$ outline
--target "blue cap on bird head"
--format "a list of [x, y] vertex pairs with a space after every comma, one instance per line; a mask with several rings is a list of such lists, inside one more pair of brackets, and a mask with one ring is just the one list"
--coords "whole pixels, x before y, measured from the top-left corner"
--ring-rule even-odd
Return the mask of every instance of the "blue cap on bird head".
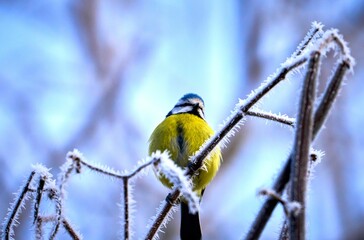
[[188, 113], [193, 114], [203, 119], [204, 119], [204, 102], [202, 98], [198, 95], [193, 93], [190, 93], [186, 94], [181, 98], [179, 100], [173, 108], [167, 115], [166, 117], [176, 114]]
[[204, 102], [202, 98], [198, 95], [193, 93], [188, 93], [184, 95], [180, 100], [181, 101], [185, 101], [189, 99], [199, 99], [204, 105]]

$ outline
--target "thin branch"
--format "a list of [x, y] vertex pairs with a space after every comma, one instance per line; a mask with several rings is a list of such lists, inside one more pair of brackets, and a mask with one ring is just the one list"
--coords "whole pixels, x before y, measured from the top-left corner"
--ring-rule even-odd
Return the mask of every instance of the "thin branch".
[[78, 231], [75, 231], [69, 222], [65, 219], [64, 220], [63, 218], [62, 223], [65, 229], [74, 240], [79, 240], [83, 238], [76, 232]]
[[290, 217], [292, 215], [297, 216], [301, 211], [302, 207], [300, 203], [294, 201], [292, 202], [283, 199], [281, 195], [273, 190], [267, 189], [263, 189], [259, 191], [259, 195], [267, 196], [271, 198], [276, 199], [283, 207], [286, 217]]
[[180, 196], [181, 195], [179, 190], [177, 189], [176, 189], [171, 193], [170, 193], [166, 199], [167, 200], [160, 211], [157, 216], [154, 220], [152, 225], [147, 234], [145, 238], [147, 240], [152, 240], [157, 233], [160, 227], [164, 221], [167, 215], [170, 211], [175, 203], [176, 203]]
[[283, 225], [278, 239], [281, 240], [290, 240], [289, 236], [289, 232], [288, 223], [287, 219], [285, 219]]
[[124, 212], [124, 238], [125, 240], [129, 239], [129, 208], [128, 187], [128, 179], [129, 178], [125, 177], [123, 179], [123, 184], [124, 202], [124, 208], [123, 206]]
[[[63, 227], [70, 236], [71, 238], [75, 240], [79, 240], [82, 239], [81, 235], [75, 230], [66, 218], [63, 218], [61, 222]], [[49, 216], [41, 216], [36, 220], [39, 222], [44, 223], [55, 222], [57, 218], [57, 216], [53, 215]], [[42, 235], [43, 233], [43, 231], [41, 229], [37, 229], [38, 232], [39, 230]]]
[[293, 127], [294, 127], [295, 121], [295, 120], [296, 119], [287, 117], [288, 116], [274, 114], [272, 113], [254, 109], [255, 110], [251, 110], [247, 111], [246, 115], [262, 118], [273, 121]]
[[315, 111], [315, 119], [314, 124], [313, 135], [314, 137], [318, 133], [326, 119], [338, 94], [342, 84], [344, 78], [346, 74], [351, 67], [350, 62], [344, 61], [340, 63], [339, 63], [337, 68], [335, 72], [327, 86], [323, 96], [322, 96], [320, 104]]
[[289, 229], [291, 239], [304, 240], [306, 233], [306, 216], [305, 212], [306, 204], [306, 199], [309, 158], [310, 148], [312, 139], [313, 117], [313, 110], [315, 101], [317, 76], [319, 71], [320, 56], [320, 52], [313, 52], [309, 61], [305, 80], [303, 84], [299, 109], [299, 114], [297, 120], [297, 124], [295, 137], [295, 141], [293, 147], [294, 159], [291, 164], [291, 178], [290, 176], [291, 185], [290, 196], [291, 200], [301, 204], [302, 208], [301, 212], [296, 216], [293, 215], [289, 216]]
[[97, 166], [94, 165], [85, 161], [81, 155], [77, 150], [72, 151], [74, 152], [70, 152], [68, 157], [79, 166], [83, 165], [91, 170], [95, 171], [104, 175], [105, 175], [122, 180], [124, 180], [124, 178], [132, 178], [144, 169], [157, 161], [161, 161], [160, 160], [159, 158], [153, 158], [137, 167], [134, 171], [129, 174], [121, 174], [117, 172], [112, 169], [107, 169], [103, 167]]
[[292, 56], [295, 57], [299, 56], [307, 49], [310, 44], [311, 43], [315, 41], [315, 39], [316, 39], [322, 36], [323, 32], [323, 25], [320, 23], [315, 21], [315, 22], [312, 23], [312, 27], [311, 28], [307, 34], [305, 38], [299, 45], [296, 51], [297, 52], [294, 52]]
[[57, 233], [58, 233], [60, 226], [61, 223], [63, 219], [63, 203], [62, 198], [60, 195], [61, 193], [56, 190], [58, 189], [50, 189], [51, 194], [50, 192], [51, 200], [52, 198], [55, 202], [56, 213], [55, 224], [52, 231], [49, 239], [51, 239], [51, 240], [55, 238]]
[[38, 217], [40, 204], [43, 192], [43, 191], [45, 184], [45, 178], [44, 180], [41, 176], [39, 182], [38, 187], [36, 193], [37, 194], [36, 197], [34, 205], [34, 217], [33, 224], [35, 224], [37, 220]]
[[142, 164], [138, 167], [132, 172], [125, 177], [130, 178], [131, 178], [138, 174], [140, 172], [144, 169], [152, 164], [154, 164], [159, 161], [160, 161], [160, 158], [152, 158], [151, 160], [146, 162], [147, 163]]
[[18, 214], [20, 214], [23, 203], [26, 199], [28, 192], [29, 187], [34, 177], [36, 172], [32, 171], [23, 188], [15, 203], [13, 209], [9, 212], [10, 216], [6, 219], [8, 220], [5, 224], [5, 228], [2, 234], [5, 240], [6, 239], [11, 239], [14, 234], [14, 232], [13, 228], [16, 223], [16, 221]]
[[287, 202], [281, 197], [281, 195], [273, 190], [267, 189], [261, 189], [258, 193], [259, 195], [266, 196], [273, 198], [283, 205]]
[[42, 229], [43, 221], [42, 217], [37, 217], [36, 219], [35, 226], [36, 224], [35, 229], [35, 231], [36, 239], [39, 240], [43, 239], [43, 234], [44, 234]]

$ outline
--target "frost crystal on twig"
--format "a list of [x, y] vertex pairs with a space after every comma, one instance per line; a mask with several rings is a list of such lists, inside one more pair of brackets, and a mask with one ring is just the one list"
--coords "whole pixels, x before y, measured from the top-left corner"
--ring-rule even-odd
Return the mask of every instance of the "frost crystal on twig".
[[278, 113], [278, 114], [261, 110], [257, 108], [253, 107], [251, 111], [250, 109], [247, 113], [247, 115], [254, 117], [264, 118], [264, 119], [279, 123], [293, 127], [295, 123], [295, 118], [288, 117], [287, 115]]
[[36, 171], [32, 171], [30, 175], [23, 186], [17, 192], [14, 197], [14, 202], [12, 203], [11, 204], [6, 217], [3, 223], [3, 228], [1, 236], [2, 239], [14, 239], [14, 227], [16, 227], [19, 223], [18, 218], [22, 211], [25, 207], [25, 203], [29, 198], [29, 187], [32, 181]]
[[[173, 215], [178, 209], [177, 205], [172, 205], [170, 210], [169, 208], [166, 214], [159, 224], [160, 226], [162, 226], [157, 229], [155, 233], [151, 234], [152, 236], [150, 237], [145, 238], [147, 239], [155, 240], [159, 239], [159, 237], [158, 233], [163, 231], [161, 229], [161, 227], [166, 228], [167, 224], [173, 219]], [[166, 203], [163, 199], [163, 201], [161, 201], [160, 205], [156, 210], [156, 215], [155, 215], [151, 218], [150, 219], [146, 227], [148, 229], [148, 233], [147, 236], [149, 236], [150, 229], [153, 229], [153, 225], [154, 226], [156, 221], [158, 221], [158, 218], [161, 212], [164, 212], [166, 207]]]
[[171, 160], [167, 151], [163, 152], [160, 156], [160, 151], [157, 151], [156, 154], [152, 154], [152, 158], [158, 158], [161, 160], [155, 163], [154, 166], [156, 173], [163, 176], [167, 178], [173, 186], [173, 188], [177, 189], [180, 191], [184, 198], [188, 203], [189, 209], [191, 213], [196, 213], [199, 208], [199, 199], [196, 194], [192, 189], [191, 180], [186, 176], [184, 171], [179, 167]]

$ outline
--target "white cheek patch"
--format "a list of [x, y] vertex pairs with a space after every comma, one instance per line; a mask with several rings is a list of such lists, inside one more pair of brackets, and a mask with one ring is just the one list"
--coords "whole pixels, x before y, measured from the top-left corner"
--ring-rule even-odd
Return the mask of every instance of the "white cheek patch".
[[192, 109], [192, 106], [184, 106], [182, 107], [178, 107], [173, 109], [172, 112], [174, 114], [180, 113], [184, 113], [192, 111], [193, 107]]
[[201, 117], [201, 118], [205, 119], [204, 117], [204, 113], [203, 112], [199, 107], [198, 112]]

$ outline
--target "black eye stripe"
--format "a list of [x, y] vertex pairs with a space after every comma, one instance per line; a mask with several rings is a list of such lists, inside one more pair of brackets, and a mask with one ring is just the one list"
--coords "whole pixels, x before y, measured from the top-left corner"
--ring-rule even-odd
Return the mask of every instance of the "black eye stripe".
[[194, 104], [190, 103], [185, 103], [181, 104], [175, 105], [175, 107], [181, 107], [192, 106], [193, 108]]
[[194, 108], [196, 108], [196, 107], [202, 111], [203, 114], [204, 112], [204, 111], [202, 107], [197, 103], [198, 104], [188, 103], [182, 103], [184, 104], [180, 104], [173, 106], [176, 107], [183, 107], [190, 106]]

